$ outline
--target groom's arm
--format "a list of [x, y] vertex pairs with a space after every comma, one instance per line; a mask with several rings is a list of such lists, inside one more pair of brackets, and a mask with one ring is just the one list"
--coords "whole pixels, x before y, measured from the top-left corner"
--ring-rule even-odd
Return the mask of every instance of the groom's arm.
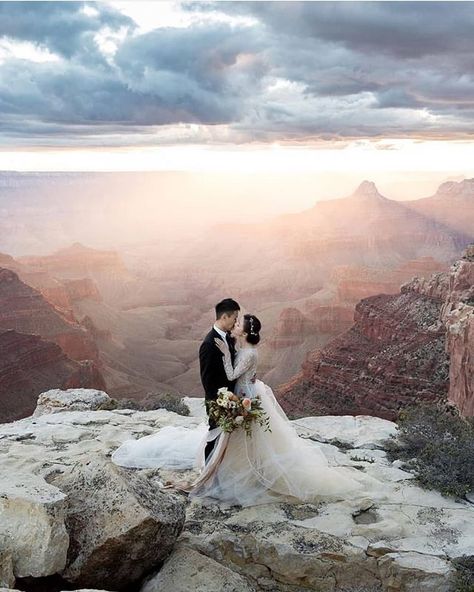
[[199, 351], [200, 370], [201, 380], [206, 396], [206, 398], [216, 398], [217, 394], [217, 389], [215, 389], [215, 382], [213, 379], [215, 369], [213, 369], [214, 346], [210, 342], [204, 341], [201, 345]]

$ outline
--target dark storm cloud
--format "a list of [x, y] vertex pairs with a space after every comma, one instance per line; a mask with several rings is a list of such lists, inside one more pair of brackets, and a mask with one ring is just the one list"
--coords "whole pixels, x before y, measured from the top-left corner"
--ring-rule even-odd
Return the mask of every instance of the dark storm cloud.
[[219, 10], [228, 14], [254, 16], [271, 29], [283, 35], [300, 38], [311, 38], [343, 45], [352, 50], [367, 53], [385, 54], [406, 58], [419, 58], [425, 55], [437, 55], [451, 52], [472, 54], [472, 32], [474, 24], [474, 5], [470, 2], [365, 2], [337, 1], [333, 2], [238, 2], [191, 4], [185, 5], [188, 10]]
[[[266, 32], [269, 59], [273, 67], [272, 71], [280, 77], [302, 84], [302, 96], [314, 98], [315, 117], [306, 117], [303, 101], [300, 113], [289, 119], [286, 127], [289, 138], [305, 130], [308, 135], [329, 133], [333, 138], [341, 135], [372, 136], [387, 133], [401, 135], [432, 134], [435, 129], [441, 133], [474, 132], [474, 124], [469, 115], [474, 107], [474, 2], [226, 2], [201, 4], [201, 9], [224, 11], [228, 14], [255, 17]], [[320, 118], [317, 113], [326, 98], [333, 98], [334, 108]], [[426, 113], [438, 116], [437, 123], [425, 117]], [[189, 10], [197, 10], [198, 4], [186, 5]], [[354, 109], [359, 111], [359, 118], [354, 118]]]
[[[204, 18], [186, 28], [165, 27], [139, 34], [133, 21], [103, 2], [0, 2], [0, 40], [27, 41], [60, 57], [58, 61], [41, 63], [9, 56], [0, 59], [0, 135], [4, 144], [19, 142], [96, 144], [100, 135], [104, 143], [115, 144], [121, 133], [123, 142], [148, 144], [157, 126], [180, 123], [230, 126], [224, 141], [300, 141], [315, 138], [375, 137], [386, 134], [401, 136], [474, 134], [474, 45], [471, 32], [474, 28], [474, 3], [447, 2], [223, 2], [185, 5], [190, 10], [252, 19], [227, 23]], [[116, 33], [117, 52], [104, 54], [95, 37], [106, 29]], [[216, 137], [208, 133], [201, 141], [214, 141]]]
[[[262, 77], [267, 68], [262, 59], [256, 56], [265, 48], [253, 31], [248, 29], [236, 29], [226, 25], [200, 25], [190, 29], [163, 28], [126, 40], [117, 53], [115, 61], [133, 91], [147, 93], [179, 112], [193, 115], [184, 119], [176, 117], [176, 121], [196, 121], [202, 123], [229, 123], [239, 120], [243, 115], [247, 97], [250, 92], [258, 92]], [[256, 57], [247, 60], [244, 56], [249, 54]]]
[[[257, 40], [249, 29], [238, 31], [226, 25], [208, 27], [203, 25], [194, 29], [159, 29], [146, 34], [126, 38], [109, 64], [102, 55], [96, 63], [83, 60], [83, 50], [77, 41], [77, 54], [82, 58], [41, 63], [11, 58], [0, 66], [0, 121], [4, 133], [19, 135], [23, 126], [26, 133], [40, 135], [47, 133], [42, 125], [35, 125], [35, 121], [61, 124], [61, 129], [73, 136], [78, 132], [78, 125], [90, 124], [90, 134], [96, 134], [98, 125], [109, 122], [112, 127], [119, 125], [141, 126], [180, 123], [220, 124], [236, 121], [243, 115], [241, 111], [249, 86], [258, 87], [264, 66], [257, 59], [239, 61], [244, 46], [245, 51], [255, 51]], [[78, 13], [63, 4], [64, 12], [56, 8], [51, 19], [56, 22]], [[75, 28], [76, 38], [83, 38], [85, 34], [82, 19]], [[109, 26], [121, 21], [113, 13], [109, 24], [103, 13], [101, 19]], [[21, 27], [24, 39], [32, 40], [25, 27]], [[42, 44], [52, 51], [58, 47], [56, 39], [51, 45]], [[37, 31], [37, 39], [45, 40], [48, 36]], [[97, 17], [93, 21], [93, 31], [97, 31]], [[28, 132], [21, 116], [29, 121]]]

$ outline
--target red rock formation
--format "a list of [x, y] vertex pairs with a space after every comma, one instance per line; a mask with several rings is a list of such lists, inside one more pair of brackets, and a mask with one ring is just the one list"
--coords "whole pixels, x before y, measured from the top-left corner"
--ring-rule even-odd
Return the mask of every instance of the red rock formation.
[[268, 344], [271, 348], [276, 349], [284, 348], [294, 346], [302, 343], [308, 333], [315, 332], [315, 328], [314, 323], [297, 308], [286, 308], [281, 313], [273, 336], [268, 340]]
[[355, 303], [364, 298], [381, 293], [390, 294], [398, 293], [400, 285], [416, 276], [422, 276], [436, 272], [445, 271], [449, 268], [447, 264], [437, 261], [431, 257], [422, 257], [414, 260], [409, 260], [392, 269], [380, 269], [373, 267], [364, 267], [347, 265], [334, 267], [330, 276], [330, 282], [337, 286], [337, 297], [340, 302]]
[[17, 269], [19, 266], [15, 259], [9, 255], [4, 253], [0, 253], [0, 267], [2, 267], [10, 269]]
[[90, 388], [105, 389], [105, 384], [102, 376], [96, 365], [92, 361], [76, 362], [67, 357], [58, 345], [52, 342], [41, 339], [39, 335], [30, 335], [9, 330], [0, 333], [0, 422], [13, 421], [32, 414], [36, 406], [37, 397], [40, 393], [53, 388]]
[[433, 256], [442, 261], [449, 261], [472, 240], [474, 210], [466, 213], [471, 226], [469, 231], [445, 223], [442, 218], [431, 217], [430, 207], [416, 209], [408, 206], [417, 202], [401, 202], [384, 198], [373, 183], [364, 181], [350, 197], [318, 201], [312, 209], [296, 214], [281, 216], [267, 227], [286, 242], [289, 250], [297, 261], [309, 260], [326, 265], [354, 264], [375, 266], [381, 268], [393, 267], [408, 259], [414, 259], [424, 256]]
[[62, 347], [67, 355], [76, 360], [84, 360], [89, 359], [99, 363], [98, 349], [92, 338], [82, 326], [66, 318], [55, 308], [36, 290], [22, 282], [16, 273], [10, 270], [0, 268], [0, 329], [6, 330], [11, 329], [23, 333], [39, 335], [44, 338], [53, 341]]
[[[17, 259], [28, 273], [43, 274], [59, 282], [59, 287], [34, 285], [42, 291], [46, 287], [45, 296], [56, 305], [63, 307], [66, 299], [69, 303], [68, 310], [75, 301], [85, 298], [98, 300], [103, 298], [110, 304], [122, 306], [127, 298], [142, 291], [143, 287], [136, 277], [128, 272], [119, 254], [114, 251], [99, 250], [83, 246], [79, 243], [75, 243], [71, 247], [59, 250], [51, 255], [34, 257], [21, 257]], [[34, 284], [27, 279], [27, 283]]]
[[99, 329], [92, 320], [90, 316], [86, 315], [81, 321], [81, 325], [88, 331], [88, 333], [92, 335], [95, 340], [99, 340], [112, 341], [112, 334], [110, 330], [106, 329]]
[[430, 297], [405, 287], [399, 295], [379, 295], [362, 300], [356, 307], [353, 327], [320, 350], [310, 353], [299, 374], [279, 389], [278, 397], [284, 409], [292, 416], [323, 414], [369, 414], [391, 419], [395, 418], [398, 410], [409, 403], [423, 399], [432, 400], [446, 394], [448, 387], [448, 358], [445, 352], [445, 328], [438, 320], [443, 300], [435, 295], [434, 289]]
[[474, 244], [466, 251], [465, 257], [454, 266], [450, 279], [448, 296], [442, 310], [442, 318], [447, 328], [447, 347], [450, 357], [450, 382], [448, 398], [458, 407], [464, 416], [474, 416]]
[[296, 308], [286, 308], [281, 313], [276, 327], [271, 337], [265, 341], [265, 346], [275, 350], [290, 347], [294, 347], [304, 343], [307, 337], [313, 335], [318, 335], [322, 333], [328, 333], [332, 335], [336, 335], [348, 329], [353, 324], [353, 310], [351, 307], [326, 305], [310, 306], [304, 313]]
[[55, 277], [49, 272], [42, 269], [37, 269], [26, 264], [23, 264], [8, 255], [0, 253], [0, 267], [15, 271], [23, 282], [39, 291], [45, 298], [48, 302], [61, 311], [61, 314], [71, 321], [77, 322], [73, 310], [73, 303], [85, 299], [91, 299], [97, 302], [103, 301], [96, 285], [92, 279], [88, 277], [70, 280], [66, 279], [61, 280]]
[[70, 301], [73, 302], [86, 299], [91, 299], [97, 302], [101, 302], [102, 300], [99, 290], [93, 281], [89, 278], [81, 278], [81, 279], [65, 281], [64, 284], [66, 290], [69, 296]]
[[279, 396], [282, 405], [291, 415], [332, 414], [358, 414], [365, 413], [393, 419], [400, 408], [411, 402], [438, 398], [446, 394], [464, 416], [474, 416], [474, 245], [470, 245], [462, 259], [453, 264], [450, 272], [435, 273], [428, 279], [416, 278], [402, 286], [399, 295], [379, 295], [361, 301], [356, 307], [353, 327], [322, 349], [309, 354], [301, 372], [280, 389]]
[[354, 310], [352, 306], [340, 305], [322, 305], [309, 307], [306, 311], [307, 315], [313, 320], [314, 326], [318, 333], [327, 333], [335, 336], [349, 329], [353, 325]]

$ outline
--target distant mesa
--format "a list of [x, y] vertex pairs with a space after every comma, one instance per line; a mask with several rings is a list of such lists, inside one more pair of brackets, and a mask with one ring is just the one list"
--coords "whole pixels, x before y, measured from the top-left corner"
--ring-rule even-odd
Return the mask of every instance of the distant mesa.
[[442, 183], [434, 195], [444, 197], [451, 197], [456, 196], [469, 197], [474, 199], [474, 178], [469, 179], [465, 179], [461, 181], [457, 182], [453, 181], [449, 181]]
[[51, 272], [69, 272], [82, 274], [92, 271], [112, 270], [117, 272], [126, 272], [125, 266], [121, 258], [117, 252], [113, 250], [100, 250], [84, 246], [83, 244], [77, 242], [69, 247], [61, 249], [50, 255], [41, 256], [37, 257], [33, 256], [27, 256], [19, 257], [18, 261], [25, 265], [39, 269], [47, 270]]

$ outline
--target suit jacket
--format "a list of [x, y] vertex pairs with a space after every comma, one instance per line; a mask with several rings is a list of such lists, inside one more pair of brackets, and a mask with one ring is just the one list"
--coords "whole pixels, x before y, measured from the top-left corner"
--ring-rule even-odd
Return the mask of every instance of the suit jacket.
[[[225, 387], [233, 392], [236, 381], [229, 381], [226, 375], [222, 358], [222, 354], [216, 345], [214, 339], [217, 338], [222, 339], [218, 332], [213, 328], [206, 336], [201, 344], [199, 351], [200, 370], [201, 380], [205, 392], [206, 410], [208, 409], [207, 404], [209, 401], [217, 399], [217, 393], [218, 389]], [[234, 341], [232, 338], [229, 346], [232, 362], [234, 361], [235, 351]]]

